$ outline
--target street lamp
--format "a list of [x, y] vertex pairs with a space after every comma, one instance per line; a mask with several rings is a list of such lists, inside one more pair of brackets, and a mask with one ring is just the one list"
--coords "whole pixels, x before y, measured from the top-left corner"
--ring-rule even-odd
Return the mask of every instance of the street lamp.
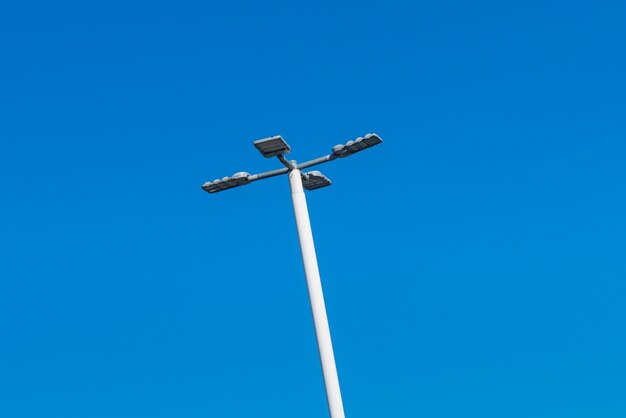
[[368, 134], [353, 141], [333, 147], [332, 153], [300, 164], [283, 156], [292, 150], [280, 135], [254, 141], [254, 145], [265, 158], [277, 157], [284, 166], [283, 168], [252, 175], [246, 172], [238, 172], [231, 176], [205, 183], [202, 188], [210, 194], [245, 185], [255, 181], [288, 173], [292, 195], [292, 200], [312, 312], [330, 414], [331, 418], [344, 418], [344, 411], [323, 294], [304, 189], [311, 191], [331, 185], [331, 181], [319, 171], [303, 172], [301, 170], [337, 159], [347, 157], [383, 142], [377, 134]]

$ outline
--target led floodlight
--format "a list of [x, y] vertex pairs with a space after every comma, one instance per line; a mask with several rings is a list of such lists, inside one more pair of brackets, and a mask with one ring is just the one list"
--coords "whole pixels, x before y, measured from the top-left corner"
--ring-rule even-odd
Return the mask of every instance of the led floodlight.
[[254, 146], [259, 150], [264, 157], [268, 158], [280, 155], [289, 153], [291, 151], [290, 147], [282, 137], [279, 135], [259, 140], [253, 142]]
[[329, 186], [333, 183], [319, 171], [312, 171], [307, 173], [303, 173], [302, 178], [303, 187], [308, 190], [313, 190], [328, 186]]
[[244, 185], [249, 183], [249, 173], [245, 172], [239, 172], [230, 177], [225, 177], [221, 179], [217, 179], [212, 182], [207, 182], [201, 187], [209, 193], [214, 193], [228, 189]]
[[365, 149], [370, 148], [383, 142], [377, 134], [368, 134], [364, 137], [360, 137], [353, 141], [350, 141], [344, 145], [336, 145], [333, 149], [333, 154], [340, 158], [346, 157], [354, 154]]

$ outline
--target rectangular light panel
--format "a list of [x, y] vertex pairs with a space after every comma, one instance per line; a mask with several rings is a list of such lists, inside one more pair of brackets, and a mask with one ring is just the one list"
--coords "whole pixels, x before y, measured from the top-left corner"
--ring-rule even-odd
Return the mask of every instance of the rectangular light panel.
[[254, 146], [261, 152], [264, 157], [268, 158], [284, 154], [290, 153], [290, 147], [282, 137], [279, 135], [259, 140], [253, 142]]
[[376, 134], [368, 134], [364, 137], [360, 137], [353, 141], [350, 141], [344, 145], [338, 145], [333, 148], [333, 154], [340, 158], [349, 156], [366, 149], [382, 143], [381, 138]]
[[313, 190], [328, 186], [333, 183], [325, 176], [321, 172], [317, 171], [311, 171], [313, 172], [304, 173], [302, 176], [303, 187], [308, 190]]
[[201, 188], [209, 193], [215, 193], [232, 188], [244, 185], [250, 182], [248, 178], [249, 174], [244, 172], [240, 172], [235, 174], [231, 177], [225, 177], [222, 179], [217, 179], [212, 182], [206, 182]]

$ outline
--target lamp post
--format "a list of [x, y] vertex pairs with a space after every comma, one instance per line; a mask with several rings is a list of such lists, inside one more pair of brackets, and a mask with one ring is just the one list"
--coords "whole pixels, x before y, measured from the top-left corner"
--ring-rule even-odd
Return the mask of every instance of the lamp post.
[[368, 134], [346, 144], [334, 146], [331, 154], [299, 164], [295, 161], [289, 161], [283, 156], [292, 150], [280, 135], [256, 141], [253, 144], [265, 158], [277, 157], [285, 167], [251, 176], [248, 172], [239, 172], [231, 176], [205, 183], [202, 188], [211, 194], [250, 183], [259, 180], [284, 174], [288, 174], [296, 223], [311, 306], [329, 409], [331, 418], [345, 418], [329, 327], [312, 233], [304, 189], [312, 190], [331, 185], [331, 181], [318, 171], [304, 173], [300, 170], [348, 156], [383, 142], [377, 134]]

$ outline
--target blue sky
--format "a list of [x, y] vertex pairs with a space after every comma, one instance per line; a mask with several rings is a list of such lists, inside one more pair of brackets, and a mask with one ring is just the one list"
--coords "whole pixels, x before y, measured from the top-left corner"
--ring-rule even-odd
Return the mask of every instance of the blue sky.
[[622, 2], [314, 2], [21, 2], [0, 5], [0, 173], [2, 180], [0, 236], [0, 417], [234, 417], [309, 418], [328, 414], [286, 177], [276, 178], [210, 197], [199, 188], [203, 182], [239, 171], [257, 172], [279, 167], [277, 162], [263, 159], [251, 145], [253, 140], [281, 133], [291, 145], [293, 158], [303, 160], [327, 153], [333, 145], [375, 131], [386, 141], [376, 149], [321, 167], [334, 186], [307, 194], [347, 417], [609, 418], [626, 416], [626, 196], [626, 5]]

